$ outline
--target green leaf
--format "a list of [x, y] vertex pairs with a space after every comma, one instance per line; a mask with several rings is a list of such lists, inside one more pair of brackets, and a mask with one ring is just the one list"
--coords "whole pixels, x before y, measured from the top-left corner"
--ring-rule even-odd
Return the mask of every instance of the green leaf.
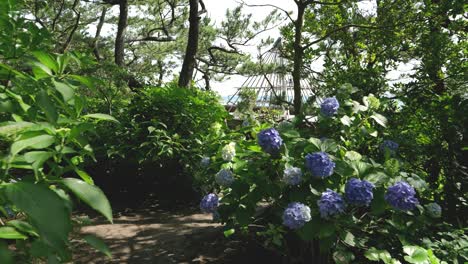
[[56, 123], [56, 122], [58, 118], [58, 114], [56, 109], [54, 105], [46, 91], [42, 90], [37, 94], [36, 101], [39, 106], [44, 112], [48, 120], [52, 123]]
[[78, 179], [70, 178], [66, 178], [59, 181], [63, 184], [68, 188], [79, 198], [91, 207], [102, 214], [104, 216], [112, 223], [113, 221], [112, 214], [112, 210], [108, 200], [104, 194], [101, 189], [96, 186], [92, 185]]
[[40, 236], [51, 246], [63, 255], [66, 255], [66, 246], [68, 239], [68, 235], [71, 230], [70, 216], [63, 200], [56, 194], [46, 186], [38, 184], [23, 182], [19, 182], [11, 184], [6, 184], [5, 189], [6, 197], [18, 208], [27, 214], [31, 223], [36, 229]]
[[377, 261], [382, 260], [385, 262], [390, 260], [391, 258], [391, 257], [390, 253], [386, 250], [379, 250], [374, 247], [372, 247], [364, 253], [364, 256], [368, 259], [372, 261]]
[[308, 141], [310, 143], [316, 148], [311, 151], [319, 151], [321, 149], [321, 145], [322, 143], [320, 139], [316, 138], [309, 138]]
[[89, 235], [91, 234], [84, 236], [83, 239], [94, 248], [98, 250], [100, 252], [104, 254], [111, 259], [112, 255], [110, 251], [110, 250], [103, 240], [93, 235]]
[[54, 72], [58, 72], [58, 65], [54, 58], [49, 54], [46, 53], [42, 51], [34, 51], [32, 53], [36, 59], [49, 69], [53, 70]]
[[0, 124], [0, 136], [9, 136], [14, 135], [23, 131], [35, 125], [34, 123], [26, 122], [23, 121], [19, 122], [5, 122]]
[[32, 164], [32, 166], [35, 170], [39, 170], [37, 169], [41, 168], [45, 161], [46, 161], [52, 157], [53, 157], [54, 154], [52, 152], [42, 151], [32, 151], [24, 154], [24, 157], [27, 162]]
[[349, 231], [345, 233], [343, 237], [343, 241], [348, 245], [352, 247], [354, 247], [356, 244], [354, 235], [350, 232]]
[[114, 122], [119, 123], [119, 121], [113, 117], [109, 115], [100, 113], [96, 113], [94, 114], [90, 114], [82, 116], [85, 118], [91, 118], [99, 120], [110, 121]]
[[282, 136], [290, 138], [296, 138], [300, 137], [300, 136], [299, 132], [298, 132], [294, 130], [288, 130], [286, 131], [281, 133]]
[[3, 239], [25, 239], [28, 237], [17, 231], [14, 227], [10, 227], [4, 226], [5, 227], [0, 227], [0, 238]]
[[56, 89], [62, 96], [65, 102], [67, 102], [72, 99], [74, 98], [75, 93], [73, 88], [68, 84], [61, 82], [59, 82], [53, 81], [54, 85]]
[[345, 155], [346, 158], [351, 161], [358, 161], [362, 159], [361, 153], [360, 155], [358, 152], [352, 151], [347, 151]]
[[340, 249], [333, 253], [333, 260], [334, 260], [336, 264], [345, 264], [352, 263], [352, 262], [355, 258], [354, 254], [351, 252]]
[[24, 233], [34, 236], [38, 237], [39, 236], [38, 234], [32, 226], [27, 222], [19, 220], [12, 220], [6, 223], [8, 224], [6, 225], [11, 226]]
[[409, 256], [405, 256], [404, 259], [410, 263], [419, 264], [427, 263], [428, 259], [428, 257], [427, 250], [418, 246], [404, 246], [403, 249], [404, 253], [405, 253]]
[[41, 135], [33, 137], [14, 142], [11, 147], [11, 152], [14, 156], [15, 155], [23, 150], [28, 148], [37, 149], [41, 149], [46, 148], [53, 144], [55, 142], [55, 138], [53, 136], [49, 135]]
[[232, 229], [229, 229], [223, 232], [224, 236], [227, 237], [228, 237], [234, 234], [235, 233], [235, 229], [231, 228]]
[[375, 113], [370, 117], [373, 119], [380, 125], [384, 127], [386, 127], [387, 122], [387, 118], [384, 116], [380, 114], [376, 113]]
[[84, 171], [77, 169], [75, 169], [75, 171], [85, 182], [89, 184], [94, 185], [94, 182], [92, 178], [89, 174]]
[[381, 186], [389, 181], [389, 176], [383, 172], [379, 171], [375, 171], [368, 174], [363, 178], [376, 186]]

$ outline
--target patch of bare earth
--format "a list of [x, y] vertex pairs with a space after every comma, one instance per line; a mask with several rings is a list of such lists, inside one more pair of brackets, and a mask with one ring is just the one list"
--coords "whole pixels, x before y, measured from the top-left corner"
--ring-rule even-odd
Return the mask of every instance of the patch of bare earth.
[[275, 257], [268, 253], [254, 242], [236, 239], [228, 239], [224, 237], [222, 228], [218, 223], [213, 223], [211, 215], [198, 213], [196, 208], [183, 209], [172, 212], [156, 208], [139, 210], [129, 213], [123, 213], [115, 217], [114, 224], [109, 224], [99, 219], [94, 220], [94, 225], [81, 228], [81, 234], [93, 234], [105, 240], [113, 254], [111, 259], [97, 252], [89, 246], [82, 242], [76, 242], [76, 249], [73, 263], [152, 263], [156, 264], [185, 263], [277, 263]]

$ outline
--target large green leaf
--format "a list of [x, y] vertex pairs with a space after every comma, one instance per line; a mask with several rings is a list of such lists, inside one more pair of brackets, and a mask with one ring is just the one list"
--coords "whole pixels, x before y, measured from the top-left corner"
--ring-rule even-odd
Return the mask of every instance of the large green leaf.
[[56, 123], [56, 122], [58, 118], [58, 113], [56, 108], [46, 91], [42, 90], [37, 94], [36, 101], [39, 106], [44, 112], [48, 120], [52, 123]]
[[94, 185], [89, 184], [81, 180], [73, 178], [65, 178], [60, 181], [68, 188], [77, 196], [91, 207], [103, 215], [111, 222], [113, 221], [112, 216], [112, 210], [108, 200], [104, 194], [101, 189]]
[[16, 207], [25, 212], [28, 216], [32, 225], [36, 228], [39, 234], [48, 244], [59, 252], [65, 255], [68, 235], [71, 230], [70, 216], [63, 200], [45, 185], [21, 182], [5, 185], [5, 192], [6, 196]]
[[429, 263], [428, 262], [428, 257], [427, 250], [418, 246], [412, 246], [408, 245], [403, 247], [403, 251], [409, 256], [405, 256], [404, 259], [410, 263], [419, 264]]
[[51, 55], [46, 53], [42, 51], [34, 51], [32, 53], [36, 59], [49, 69], [50, 69], [55, 72], [58, 72], [58, 65], [56, 61]]
[[34, 236], [39, 236], [38, 234], [32, 226], [27, 222], [19, 220], [12, 220], [7, 223], [8, 226], [11, 226], [24, 233]]
[[99, 120], [110, 121], [118, 123], [120, 122], [112, 116], [110, 115], [99, 113], [93, 113], [95, 114], [91, 114], [85, 115], [82, 117], [95, 119]]
[[45, 135], [40, 135], [21, 140], [14, 142], [11, 147], [11, 153], [14, 155], [20, 152], [25, 149], [29, 148], [36, 149], [41, 149], [46, 148], [53, 144], [55, 142], [55, 138], [54, 137], [50, 135], [44, 134]]
[[24, 154], [24, 157], [27, 162], [31, 164], [34, 169], [37, 170], [40, 168], [41, 168], [45, 161], [46, 161], [50, 158], [53, 157], [54, 153], [53, 152], [43, 151], [32, 151]]
[[62, 96], [65, 102], [67, 102], [73, 98], [75, 94], [74, 90], [69, 84], [61, 82], [53, 81], [54, 85], [56, 89]]
[[21, 121], [23, 122], [5, 122], [0, 124], [0, 136], [7, 136], [14, 135], [22, 131], [35, 125], [34, 123], [27, 122]]
[[0, 238], [3, 239], [25, 239], [28, 237], [23, 234], [19, 232], [13, 227], [3, 226], [5, 227], [0, 227]]
[[110, 250], [103, 240], [93, 235], [87, 235], [83, 237], [85, 241], [100, 252], [104, 254], [111, 259], [112, 255], [110, 251]]

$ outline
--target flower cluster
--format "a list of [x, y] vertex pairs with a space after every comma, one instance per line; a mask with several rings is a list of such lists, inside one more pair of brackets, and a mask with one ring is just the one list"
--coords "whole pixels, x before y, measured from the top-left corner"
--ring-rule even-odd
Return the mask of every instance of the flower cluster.
[[321, 110], [322, 114], [329, 117], [334, 115], [336, 114], [338, 110], [340, 105], [338, 101], [335, 97], [331, 97], [329, 98], [325, 98], [321, 104]]
[[371, 202], [373, 198], [373, 189], [375, 186], [371, 183], [365, 180], [360, 180], [355, 178], [351, 178], [346, 184], [345, 189], [345, 197], [349, 204], [353, 204], [359, 206], [368, 206]]
[[308, 169], [309, 169], [313, 176], [322, 178], [327, 177], [333, 174], [333, 169], [334, 171], [335, 164], [325, 152], [316, 152], [312, 154], [310, 154], [310, 153], [306, 155], [305, 160], [305, 164]]
[[230, 162], [235, 156], [236, 155], [235, 144], [236, 143], [232, 142], [222, 148], [222, 153], [221, 153], [223, 161], [224, 160]]
[[273, 128], [269, 128], [269, 129], [262, 130], [262, 131], [258, 133], [258, 143], [265, 152], [274, 155], [278, 154], [281, 147], [283, 143], [283, 141], [279, 134], [277, 130]]
[[205, 157], [202, 158], [200, 162], [200, 165], [203, 167], [207, 167], [209, 166], [211, 162], [210, 158], [205, 156]]
[[391, 140], [384, 140], [380, 147], [382, 151], [388, 150], [392, 153], [394, 152], [398, 149], [399, 145], [399, 144]]
[[343, 213], [345, 209], [345, 202], [341, 195], [334, 191], [329, 189], [326, 190], [326, 191], [322, 193], [320, 200], [317, 201], [317, 205], [318, 204], [321, 217], [326, 219], [338, 214]]
[[299, 185], [302, 180], [302, 174], [303, 176], [301, 169], [296, 167], [285, 168], [283, 175], [283, 180], [286, 184], [291, 185]]
[[385, 200], [392, 206], [397, 209], [405, 211], [409, 210], [413, 210], [419, 202], [417, 198], [415, 198], [416, 193], [413, 187], [406, 182], [400, 181], [393, 185], [394, 186], [389, 187], [385, 195]]
[[229, 170], [225, 169], [222, 169], [216, 174], [215, 179], [216, 183], [220, 185], [225, 187], [229, 187], [234, 181], [233, 173]]
[[288, 227], [292, 229], [297, 229], [301, 227], [307, 222], [311, 221], [311, 211], [309, 207], [301, 203], [295, 202], [293, 202], [288, 205], [283, 214], [283, 224]]
[[207, 194], [209, 195], [204, 196], [200, 203], [200, 208], [202, 212], [207, 213], [214, 213], [216, 210], [219, 204], [219, 199], [217, 195], [213, 193]]
[[434, 202], [435, 203], [430, 203], [425, 206], [427, 212], [430, 217], [436, 218], [440, 218], [442, 213], [442, 209], [440, 205]]

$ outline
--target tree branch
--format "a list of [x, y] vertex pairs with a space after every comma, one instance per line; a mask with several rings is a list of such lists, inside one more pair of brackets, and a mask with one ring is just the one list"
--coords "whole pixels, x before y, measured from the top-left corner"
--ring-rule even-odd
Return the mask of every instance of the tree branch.
[[244, 5], [248, 7], [270, 7], [274, 8], [283, 12], [292, 23], [294, 23], [295, 20], [291, 17], [290, 12], [286, 11], [286, 10], [275, 5], [269, 4], [257, 4], [259, 5], [252, 4], [248, 4], [243, 0], [239, 0], [241, 1], [236, 1], [239, 3]]

